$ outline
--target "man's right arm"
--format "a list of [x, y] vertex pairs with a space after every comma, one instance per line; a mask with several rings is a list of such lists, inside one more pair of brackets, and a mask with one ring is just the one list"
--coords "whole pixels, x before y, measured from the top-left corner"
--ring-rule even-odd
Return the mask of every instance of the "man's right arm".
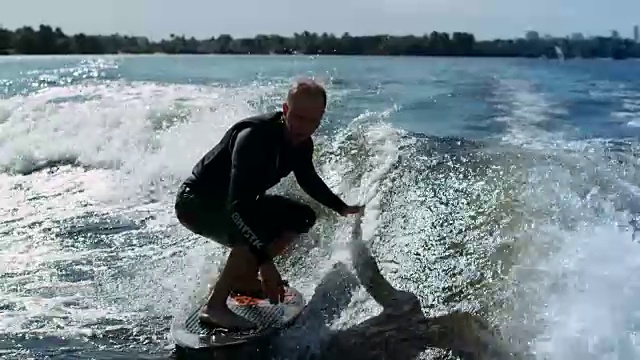
[[227, 206], [232, 223], [232, 235], [247, 245], [257, 259], [260, 265], [269, 259], [266, 243], [260, 238], [262, 234], [254, 228], [258, 215], [255, 211], [255, 201], [261, 190], [259, 185], [260, 179], [267, 171], [269, 163], [273, 161], [270, 155], [273, 151], [268, 142], [268, 137], [260, 129], [248, 128], [240, 131], [237, 135], [233, 148], [231, 160], [231, 170], [229, 190], [227, 201]]

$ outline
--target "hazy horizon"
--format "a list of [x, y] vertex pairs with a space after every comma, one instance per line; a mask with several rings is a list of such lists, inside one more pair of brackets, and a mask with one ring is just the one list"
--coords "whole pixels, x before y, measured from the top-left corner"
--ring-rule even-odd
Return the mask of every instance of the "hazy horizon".
[[5, 7], [0, 15], [0, 26], [13, 30], [23, 26], [36, 26], [43, 24], [61, 28], [65, 33], [114, 34], [146, 36], [154, 40], [168, 38], [170, 34], [193, 36], [200, 39], [227, 34], [237, 37], [253, 37], [258, 34], [276, 34], [287, 36], [304, 31], [333, 33], [339, 36], [345, 32], [355, 35], [389, 34], [396, 35], [412, 34], [419, 35], [436, 31], [452, 32], [461, 31], [472, 33], [479, 39], [507, 38], [522, 37], [527, 30], [537, 30], [541, 35], [564, 36], [578, 31], [586, 36], [601, 35], [607, 36], [615, 29], [624, 37], [632, 37], [633, 25], [640, 23], [640, 1], [614, 0], [606, 2], [591, 0], [565, 0], [562, 4], [549, 0], [541, 0], [531, 3], [520, 0], [459, 0], [455, 1], [437, 0], [327, 0], [302, 6], [290, 0], [274, 0], [268, 3], [251, 0], [238, 0], [216, 5], [206, 0], [183, 0], [179, 2], [164, 0], [116, 0], [92, 3], [78, 0], [60, 0], [54, 3], [42, 0], [22, 0]]

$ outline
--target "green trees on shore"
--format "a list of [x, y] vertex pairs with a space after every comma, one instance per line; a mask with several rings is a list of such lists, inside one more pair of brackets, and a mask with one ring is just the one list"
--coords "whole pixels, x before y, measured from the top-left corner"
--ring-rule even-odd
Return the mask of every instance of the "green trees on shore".
[[113, 35], [89, 35], [83, 34], [67, 35], [59, 28], [53, 28], [47, 25], [40, 25], [38, 29], [23, 27], [13, 31], [0, 28], [0, 54], [103, 54], [126, 53], [143, 54], [150, 53], [189, 54], [289, 54], [386, 55], [429, 56], [525, 57], [606, 58], [640, 58], [640, 45], [631, 40], [614, 37], [596, 37], [585, 39], [556, 38], [516, 39], [477, 41], [473, 34], [462, 32], [447, 33], [435, 31], [421, 36], [395, 36], [387, 35], [353, 36], [347, 33], [340, 36], [326, 33], [319, 34], [307, 32], [297, 33], [290, 37], [275, 35], [259, 35], [253, 38], [235, 38], [225, 34], [207, 39], [198, 39], [172, 35], [166, 40], [152, 41], [144, 37]]

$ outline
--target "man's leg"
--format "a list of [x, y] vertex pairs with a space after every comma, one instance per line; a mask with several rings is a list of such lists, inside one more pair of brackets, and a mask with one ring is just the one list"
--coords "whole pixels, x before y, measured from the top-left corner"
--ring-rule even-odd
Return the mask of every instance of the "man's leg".
[[[259, 213], [258, 222], [255, 226], [260, 228], [265, 235], [268, 243], [268, 250], [270, 257], [274, 258], [282, 254], [290, 244], [299, 239], [300, 234], [307, 232], [315, 223], [315, 213], [309, 206], [282, 196], [272, 195], [263, 195], [258, 200], [255, 211]], [[241, 274], [239, 273], [230, 286], [232, 292], [259, 298], [266, 298], [259, 274], [256, 274], [256, 268], [254, 264]]]
[[262, 285], [257, 278], [258, 268], [253, 257], [246, 247], [235, 246], [228, 236], [227, 224], [224, 220], [227, 216], [223, 206], [217, 206], [201, 199], [189, 189], [183, 186], [178, 193], [175, 205], [176, 215], [182, 225], [194, 233], [205, 237], [231, 249], [230, 253], [222, 271], [219, 275], [206, 305], [201, 309], [200, 316], [201, 321], [212, 326], [218, 326], [230, 329], [248, 329], [255, 326], [243, 318], [230, 311], [226, 305], [226, 300], [233, 288], [260, 289]]
[[[200, 317], [201, 321], [213, 325], [236, 329], [252, 329], [254, 325], [229, 310], [226, 304], [226, 300], [232, 291], [243, 292], [257, 292], [262, 289], [258, 274], [257, 262], [246, 246], [234, 246], [234, 242], [227, 236], [228, 232], [224, 220], [229, 215], [220, 210], [216, 211], [209, 204], [205, 204], [190, 192], [183, 189], [179, 195], [176, 204], [176, 213], [182, 224], [193, 232], [206, 237], [231, 248], [231, 252], [223, 269], [206, 304], [201, 311]], [[309, 206], [284, 197], [272, 195], [263, 195], [258, 202], [258, 208], [260, 223], [255, 225], [261, 227], [267, 235], [269, 244], [269, 251], [274, 257], [282, 253], [291, 242], [298, 238], [299, 234], [306, 232], [315, 224], [315, 213]]]
[[[259, 267], [254, 256], [246, 246], [237, 246], [232, 248], [224, 268], [217, 281], [206, 305], [200, 310], [200, 321], [213, 325], [216, 325], [231, 329], [247, 330], [256, 326], [230, 311], [226, 304], [227, 297], [233, 292], [261, 298], [266, 298], [262, 288], [262, 284], [258, 276]], [[291, 232], [281, 233], [281, 238], [274, 240], [269, 246], [269, 251], [272, 257], [278, 256], [284, 247], [292, 241], [292, 237], [298, 235]]]
[[258, 270], [257, 262], [247, 247], [241, 246], [237, 246], [232, 248], [226, 263], [209, 297], [207, 304], [201, 309], [200, 316], [200, 321], [211, 325], [215, 325], [230, 329], [238, 329], [245, 330], [255, 327], [255, 325], [241, 317], [235, 314], [227, 307], [226, 302], [229, 295], [235, 286], [246, 284], [249, 278], [257, 281], [256, 277]]

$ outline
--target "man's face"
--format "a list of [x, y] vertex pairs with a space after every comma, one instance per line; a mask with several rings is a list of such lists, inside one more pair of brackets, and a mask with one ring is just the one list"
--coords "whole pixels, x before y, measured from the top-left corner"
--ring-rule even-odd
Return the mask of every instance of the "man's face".
[[283, 104], [283, 110], [289, 138], [293, 144], [298, 144], [311, 137], [319, 126], [325, 111], [324, 99], [320, 96], [308, 96], [300, 94], [292, 97], [290, 101]]

